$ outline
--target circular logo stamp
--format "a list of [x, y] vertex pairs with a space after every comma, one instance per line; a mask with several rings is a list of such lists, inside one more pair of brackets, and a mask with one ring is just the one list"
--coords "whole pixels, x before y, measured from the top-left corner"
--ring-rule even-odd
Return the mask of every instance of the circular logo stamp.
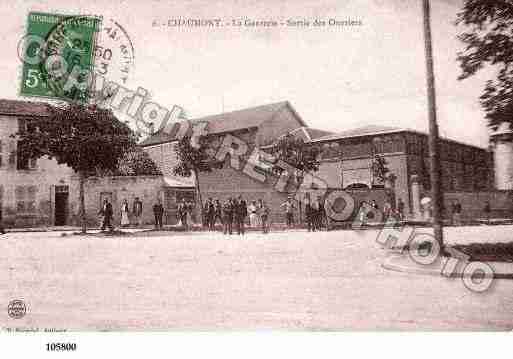
[[26, 306], [23, 300], [13, 300], [9, 302], [8, 307], [8, 314], [11, 318], [15, 319], [19, 319], [24, 317], [26, 313]]
[[102, 20], [102, 26], [99, 38], [94, 50], [95, 62], [95, 70], [96, 74], [106, 77], [110, 81], [115, 82], [123, 86], [125, 85], [133, 68], [135, 57], [133, 44], [127, 32], [119, 23], [112, 19]]
[[62, 16], [45, 37], [39, 65], [41, 74], [46, 86], [55, 97], [67, 100], [89, 101], [90, 97], [96, 95], [94, 85], [98, 76], [104, 77], [106, 81], [113, 82], [124, 87], [133, 69], [135, 57], [133, 44], [126, 30], [119, 23], [112, 19], [105, 20], [100, 17], [82, 15], [84, 16]]

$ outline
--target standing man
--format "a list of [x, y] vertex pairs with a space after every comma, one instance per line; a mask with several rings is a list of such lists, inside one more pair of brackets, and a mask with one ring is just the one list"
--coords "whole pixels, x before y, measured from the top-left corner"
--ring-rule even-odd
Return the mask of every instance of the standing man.
[[230, 197], [223, 205], [223, 233], [226, 234], [232, 234], [233, 209], [233, 203], [231, 198]]
[[202, 226], [205, 228], [209, 229], [209, 220], [208, 215], [210, 202], [210, 198], [205, 201], [206, 202], [202, 205], [203, 207], [201, 213], [201, 217]]
[[293, 205], [291, 197], [289, 196], [285, 202], [280, 205], [280, 207], [284, 207], [286, 219], [286, 223], [289, 228], [292, 226], [293, 222], [293, 213], [294, 205]]
[[103, 217], [103, 219], [101, 229], [103, 232], [108, 226], [111, 232], [112, 230], [113, 232], [112, 219], [113, 215], [113, 211], [112, 204], [107, 200], [109, 199], [104, 199], [104, 202], [102, 207], [99, 212]]
[[4, 228], [3, 225], [3, 218], [2, 209], [2, 205], [0, 202], [0, 234], [4, 234], [6, 233]]
[[134, 223], [136, 226], [140, 226], [142, 223], [142, 219], [141, 221], [142, 216], [143, 204], [139, 197], [135, 197], [135, 199], [133, 205], [132, 211], [134, 218]]
[[240, 235], [244, 235], [245, 233], [245, 217], [246, 219], [248, 213], [247, 210], [247, 206], [246, 202], [242, 198], [242, 196], [239, 196], [235, 206], [235, 217], [237, 228], [238, 234]]
[[323, 230], [328, 230], [328, 225], [324, 204], [321, 196], [317, 196], [317, 208], [318, 206], [317, 213], [317, 217], [318, 227], [316, 227], [320, 230], [325, 229]]
[[182, 200], [178, 207], [178, 211], [177, 213], [180, 224], [184, 227], [184, 228], [186, 231], [188, 227], [187, 218], [187, 206], [184, 198]]
[[312, 205], [310, 201], [310, 196], [305, 197], [305, 217], [307, 224], [307, 228], [309, 232], [311, 231], [315, 231], [315, 227], [313, 223], [313, 217], [314, 213]]
[[454, 203], [453, 201], [452, 209], [453, 225], [461, 225], [461, 215], [462, 207], [459, 201], [457, 200], [456, 199]]
[[158, 229], [162, 229], [163, 226], [162, 221], [164, 209], [161, 203], [161, 199], [157, 199], [157, 203], [153, 206], [153, 209], [155, 221], [155, 228]]
[[392, 210], [392, 206], [389, 200], [386, 200], [383, 209], [383, 213], [384, 217], [383, 221], [386, 222], [387, 222], [389, 217], [391, 216]]
[[318, 197], [315, 197], [312, 204], [311, 202], [311, 214], [312, 220], [311, 218], [313, 230], [320, 230], [321, 228], [321, 205]]
[[399, 222], [404, 220], [404, 210], [405, 204], [401, 198], [399, 198], [397, 204], [397, 212]]
[[269, 225], [268, 223], [270, 211], [268, 206], [266, 204], [262, 199], [259, 200], [260, 214], [260, 218], [262, 229], [262, 233], [268, 233], [269, 231]]
[[215, 229], [215, 224], [218, 219], [221, 225], [223, 225], [222, 208], [222, 206], [219, 200], [219, 199], [216, 198], [214, 202], [214, 210], [213, 225]]
[[213, 201], [212, 198], [210, 198], [208, 199], [207, 218], [208, 226], [210, 231], [212, 231], [214, 230], [215, 222], [215, 206]]

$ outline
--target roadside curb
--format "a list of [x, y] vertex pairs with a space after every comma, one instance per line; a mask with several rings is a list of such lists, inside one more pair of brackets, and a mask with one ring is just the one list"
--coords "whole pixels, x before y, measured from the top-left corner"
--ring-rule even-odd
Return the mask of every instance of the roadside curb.
[[[463, 269], [471, 262], [463, 262], [459, 264], [455, 271], [449, 274], [443, 274], [443, 265], [441, 260], [436, 260], [432, 265], [424, 265], [417, 263], [410, 258], [408, 254], [390, 254], [383, 262], [381, 266], [387, 270], [406, 273], [437, 276], [449, 278], [458, 278], [471, 276], [470, 274], [464, 273]], [[501, 262], [485, 262], [493, 269], [493, 279], [513, 279], [513, 263]]]

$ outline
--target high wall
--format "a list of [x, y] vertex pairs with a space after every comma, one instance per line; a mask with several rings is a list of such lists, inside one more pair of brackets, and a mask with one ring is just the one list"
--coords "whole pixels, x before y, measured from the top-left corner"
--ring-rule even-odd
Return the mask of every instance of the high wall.
[[[142, 220], [144, 224], [154, 224], [154, 219], [152, 207], [157, 201], [158, 198], [163, 199], [163, 180], [161, 176], [116, 176], [112, 177], [96, 177], [88, 178], [85, 184], [85, 203], [87, 220], [90, 225], [97, 226], [101, 223], [101, 219], [98, 213], [101, 207], [104, 198], [109, 198], [113, 206], [114, 216], [114, 224], [119, 226], [121, 217], [121, 206], [124, 199], [128, 199], [130, 214], [130, 219], [132, 223], [132, 208], [135, 198], [138, 197], [143, 203], [143, 211]], [[70, 212], [70, 223], [79, 225], [78, 209], [78, 196], [74, 196], [69, 204], [74, 211]]]
[[[350, 184], [359, 183], [364, 183], [371, 186], [373, 181], [371, 170], [372, 161], [370, 157], [365, 158], [356, 158], [340, 160], [328, 160], [322, 161], [319, 167], [319, 171], [314, 174], [325, 181], [329, 187], [337, 188], [341, 186], [345, 188]], [[405, 154], [385, 154], [384, 156], [387, 162], [387, 166], [392, 174], [396, 175], [395, 186], [395, 192], [396, 202], [400, 197], [405, 204], [405, 213], [409, 213], [410, 210], [408, 170], [407, 165], [407, 158]], [[375, 179], [373, 184], [382, 184]]]
[[458, 200], [462, 206], [462, 219], [482, 219], [486, 218], [486, 213], [483, 211], [487, 200], [490, 204], [491, 211], [490, 216], [492, 218], [513, 218], [513, 193], [510, 191], [485, 191], [481, 192], [448, 192], [444, 193], [444, 200], [445, 216], [450, 217], [451, 204], [456, 200]]
[[272, 222], [284, 222], [283, 213], [279, 206], [287, 199], [287, 194], [276, 191], [273, 187], [274, 181], [269, 181], [262, 183], [245, 174], [241, 171], [237, 170], [225, 165], [222, 169], [215, 169], [209, 173], [201, 173], [199, 177], [199, 181], [203, 199], [203, 202], [209, 197], [220, 199], [222, 202], [229, 198], [236, 197], [240, 195], [249, 203], [254, 200], [262, 199], [270, 207], [270, 217]]

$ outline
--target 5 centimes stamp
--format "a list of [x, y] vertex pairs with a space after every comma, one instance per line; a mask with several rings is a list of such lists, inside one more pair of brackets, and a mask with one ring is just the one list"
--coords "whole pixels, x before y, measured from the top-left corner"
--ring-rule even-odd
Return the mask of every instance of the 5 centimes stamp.
[[88, 90], [91, 76], [94, 66], [94, 60], [93, 55], [97, 36], [102, 18], [93, 16], [74, 16], [32, 12], [28, 14], [27, 31], [23, 53], [23, 62], [22, 79], [20, 94], [26, 96], [32, 96], [53, 98], [67, 100], [85, 101], [88, 97]]
[[102, 27], [98, 41], [94, 51], [95, 59], [95, 71], [98, 75], [107, 77], [110, 81], [114, 81], [120, 84], [125, 85], [134, 65], [135, 56], [133, 44], [127, 32], [119, 23], [112, 19], [102, 21]]
[[27, 309], [25, 304], [24, 301], [17, 299], [18, 300], [13, 300], [9, 302], [8, 307], [8, 316], [14, 319], [20, 319], [24, 317]]

